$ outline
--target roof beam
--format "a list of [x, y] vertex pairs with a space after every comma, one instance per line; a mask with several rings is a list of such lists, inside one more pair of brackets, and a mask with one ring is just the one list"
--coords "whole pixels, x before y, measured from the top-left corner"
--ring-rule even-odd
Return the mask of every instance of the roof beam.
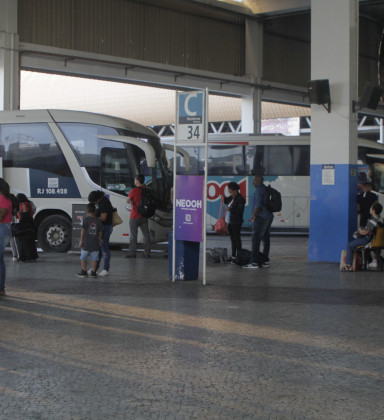
[[244, 0], [244, 4], [250, 8], [254, 14], [264, 14], [262, 15], [271, 14], [280, 14], [289, 13], [306, 10], [309, 10], [311, 5], [311, 0]]
[[254, 16], [257, 15], [266, 15], [290, 13], [299, 11], [310, 10], [311, 0], [245, 0], [241, 3], [229, 0], [188, 0], [195, 2], [204, 4], [208, 6], [226, 9], [236, 13]]

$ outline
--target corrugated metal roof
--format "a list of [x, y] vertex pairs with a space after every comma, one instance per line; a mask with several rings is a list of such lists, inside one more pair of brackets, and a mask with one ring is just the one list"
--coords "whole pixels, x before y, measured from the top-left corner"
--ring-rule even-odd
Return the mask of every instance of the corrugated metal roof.
[[245, 17], [219, 8], [207, 7], [196, 3], [177, 0], [55, 0], [50, 1], [32, 0], [18, 0], [18, 22], [20, 42], [23, 42], [147, 61], [234, 75], [244, 75], [244, 59], [245, 37], [244, 33]]

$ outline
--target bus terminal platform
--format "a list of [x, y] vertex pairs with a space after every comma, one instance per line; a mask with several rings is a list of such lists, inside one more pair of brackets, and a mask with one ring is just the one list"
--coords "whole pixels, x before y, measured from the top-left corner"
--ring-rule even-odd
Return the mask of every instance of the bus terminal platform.
[[[307, 262], [308, 236], [273, 236], [271, 240], [271, 267], [248, 271], [236, 265], [208, 263], [207, 268], [207, 286], [200, 280], [171, 282], [168, 277], [168, 262], [163, 253], [153, 253], [150, 258], [125, 259], [122, 250], [112, 250], [110, 276], [101, 278], [77, 278], [74, 274], [80, 270], [79, 254], [42, 253], [36, 263], [13, 262], [10, 252], [6, 253], [7, 275], [6, 288], [7, 296], [0, 298], [1, 351], [0, 366], [0, 420], [50, 419], [96, 420], [117, 419], [318, 419], [384, 419], [384, 273], [375, 271], [340, 273], [338, 264]], [[229, 238], [208, 236], [208, 247], [230, 247]], [[243, 247], [250, 249], [250, 237], [245, 235]]]

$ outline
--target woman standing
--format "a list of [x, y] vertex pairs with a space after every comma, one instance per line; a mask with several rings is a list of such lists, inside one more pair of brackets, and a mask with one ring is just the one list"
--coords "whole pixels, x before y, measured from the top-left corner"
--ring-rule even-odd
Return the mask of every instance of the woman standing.
[[19, 261], [28, 262], [34, 262], [38, 257], [35, 240], [36, 238], [36, 232], [35, 232], [33, 216], [36, 211], [36, 208], [33, 202], [28, 199], [25, 194], [20, 193], [16, 197], [18, 204], [17, 216], [19, 221], [19, 231], [16, 237], [16, 241]]
[[11, 223], [12, 213], [12, 205], [9, 184], [2, 178], [0, 178], [0, 296], [6, 296], [5, 289], [6, 268], [4, 258], [4, 250], [10, 239], [11, 233], [10, 227]]
[[235, 264], [237, 261], [237, 256], [238, 251], [242, 248], [241, 235], [241, 227], [243, 223], [243, 217], [245, 204], [245, 200], [242, 196], [239, 191], [240, 187], [236, 182], [230, 182], [228, 185], [228, 189], [229, 197], [224, 197], [224, 201], [227, 206], [227, 210], [230, 214], [229, 219], [228, 229], [231, 241], [232, 249], [232, 255], [228, 262]]

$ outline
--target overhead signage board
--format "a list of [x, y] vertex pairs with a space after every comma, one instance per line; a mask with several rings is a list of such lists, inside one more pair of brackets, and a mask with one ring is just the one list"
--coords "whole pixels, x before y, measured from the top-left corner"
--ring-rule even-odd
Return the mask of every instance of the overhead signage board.
[[205, 127], [206, 121], [205, 122], [206, 114], [206, 91], [196, 91], [192, 92], [177, 92], [176, 121], [176, 142], [201, 143], [205, 142], [206, 131]]
[[204, 206], [204, 176], [194, 176], [176, 175], [176, 182], [175, 213], [175, 239], [196, 242], [202, 242]]

